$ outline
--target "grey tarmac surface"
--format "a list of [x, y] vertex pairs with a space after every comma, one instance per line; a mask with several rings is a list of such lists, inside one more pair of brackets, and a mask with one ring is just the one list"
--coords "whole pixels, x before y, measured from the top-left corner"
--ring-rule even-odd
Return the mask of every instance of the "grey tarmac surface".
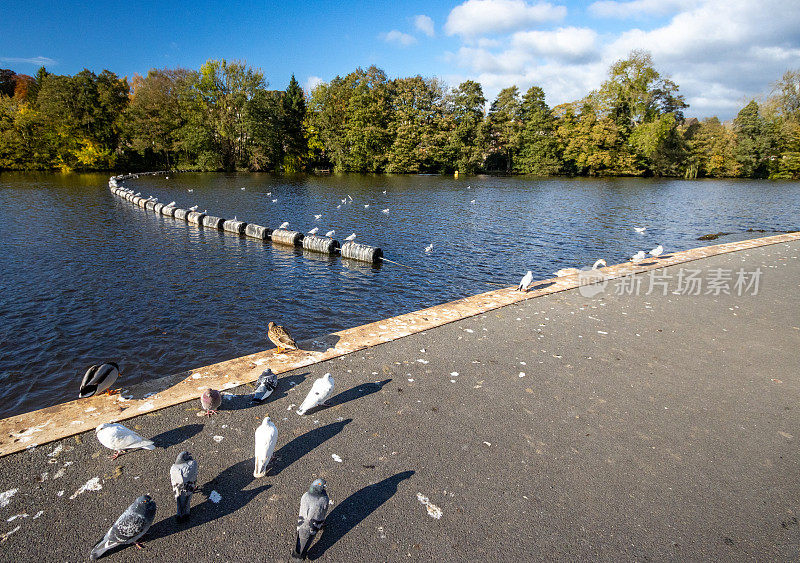
[[[0, 465], [0, 558], [5, 561], [82, 561], [121, 512], [140, 494], [150, 493], [159, 509], [142, 551], [130, 546], [102, 558], [106, 561], [286, 561], [292, 548], [299, 498], [316, 476], [326, 478], [332, 503], [326, 527], [311, 547], [310, 560], [347, 561], [709, 560], [797, 560], [800, 556], [800, 297], [800, 243], [794, 242], [727, 254], [669, 268], [666, 296], [659, 285], [649, 296], [650, 274], [640, 275], [640, 295], [616, 294], [629, 287], [613, 281], [592, 298], [573, 290], [533, 299], [280, 376], [278, 389], [264, 405], [249, 406], [249, 385], [231, 390], [217, 416], [198, 418], [199, 402], [183, 403], [124, 422], [159, 446], [153, 451], [135, 451], [112, 461], [91, 432], [2, 458]], [[178, 525], [168, 471], [178, 452], [187, 449], [199, 460], [201, 491], [194, 495], [190, 522]], [[254, 430], [267, 413], [278, 427], [277, 463], [264, 479], [252, 479]], [[295, 412], [313, 381], [328, 371], [336, 378], [333, 405], [300, 418]], [[732, 272], [731, 294], [679, 295], [677, 276], [699, 268], [703, 294], [717, 271]], [[735, 280], [738, 269], [761, 270], [757, 294], [736, 295]]]

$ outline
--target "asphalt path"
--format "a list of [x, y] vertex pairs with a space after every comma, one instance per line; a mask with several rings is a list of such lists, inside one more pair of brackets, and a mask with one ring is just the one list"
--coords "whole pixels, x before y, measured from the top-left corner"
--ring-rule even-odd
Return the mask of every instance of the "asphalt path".
[[[800, 556], [800, 451], [800, 242], [791, 242], [726, 254], [667, 268], [662, 279], [643, 273], [635, 283], [612, 281], [594, 296], [577, 289], [533, 299], [281, 375], [278, 390], [264, 405], [249, 404], [250, 385], [230, 390], [217, 416], [199, 417], [199, 402], [183, 403], [124, 422], [157, 445], [155, 451], [135, 451], [112, 461], [91, 431], [6, 457], [0, 463], [0, 559], [7, 561], [82, 561], [120, 513], [140, 494], [151, 494], [159, 508], [141, 551], [130, 545], [103, 558], [108, 561], [287, 561], [292, 548], [299, 498], [317, 476], [326, 479], [332, 503], [326, 526], [310, 549], [309, 558], [343, 562], [429, 560], [449, 561], [608, 560], [797, 560]], [[189, 522], [177, 523], [168, 470], [181, 450], [189, 450], [199, 462], [201, 491], [195, 495]], [[254, 430], [267, 413], [278, 426], [278, 460], [264, 479], [252, 478]], [[301, 417], [294, 412], [315, 379], [329, 372], [336, 379], [332, 405]], [[758, 270], [758, 288], [736, 285], [739, 276], [752, 283]]]

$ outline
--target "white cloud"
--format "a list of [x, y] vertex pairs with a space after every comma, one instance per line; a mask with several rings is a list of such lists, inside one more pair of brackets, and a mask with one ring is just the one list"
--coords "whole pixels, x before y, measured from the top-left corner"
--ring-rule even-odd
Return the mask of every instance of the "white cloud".
[[397, 44], [403, 46], [409, 46], [417, 42], [416, 38], [409, 34], [404, 33], [397, 30], [393, 30], [389, 32], [381, 35], [381, 38], [388, 43], [392, 43]]
[[468, 38], [494, 33], [510, 32], [523, 29], [529, 26], [550, 21], [559, 21], [565, 17], [567, 12], [566, 8], [562, 6], [555, 6], [547, 2], [542, 2], [535, 4], [529, 4], [522, 0], [468, 0], [452, 9], [444, 26], [447, 35], [457, 35]]
[[640, 16], [651, 15], [664, 16], [697, 4], [694, 0], [636, 0], [627, 2], [623, 2], [612, 0], [601, 0], [591, 4], [588, 9], [589, 13], [597, 17], [626, 19]]
[[309, 76], [306, 80], [304, 85], [304, 89], [306, 92], [310, 92], [320, 84], [324, 83], [323, 79], [317, 76]]
[[586, 28], [567, 27], [551, 31], [530, 31], [518, 32], [513, 35], [511, 40], [514, 47], [518, 49], [525, 50], [533, 54], [561, 60], [578, 61], [597, 59], [596, 43], [598, 35], [594, 30]]
[[9, 63], [28, 64], [39, 66], [49, 66], [56, 65], [57, 61], [51, 58], [40, 56], [36, 57], [28, 58], [4, 57], [0, 57], [0, 61]]
[[433, 19], [426, 15], [418, 15], [414, 17], [414, 22], [415, 28], [423, 33], [429, 37], [434, 37], [435, 35], [434, 24]]

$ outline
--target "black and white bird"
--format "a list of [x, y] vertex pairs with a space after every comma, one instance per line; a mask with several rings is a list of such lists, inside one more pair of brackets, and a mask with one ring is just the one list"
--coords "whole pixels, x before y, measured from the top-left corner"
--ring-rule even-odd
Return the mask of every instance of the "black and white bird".
[[101, 364], [93, 365], [86, 371], [81, 382], [79, 393], [79, 398], [86, 398], [106, 392], [112, 394], [110, 388], [118, 378], [120, 374], [119, 366], [114, 362], [108, 362]]
[[188, 451], [183, 451], [177, 455], [175, 463], [171, 466], [170, 473], [171, 482], [177, 504], [177, 519], [183, 519], [188, 518], [190, 513], [191, 498], [197, 487], [198, 467], [197, 462]]
[[261, 402], [268, 398], [274, 391], [277, 387], [277, 375], [272, 370], [268, 368], [260, 375], [257, 381], [255, 390], [252, 397], [252, 402]]
[[148, 530], [154, 521], [157, 505], [149, 495], [142, 495], [135, 500], [120, 516], [92, 550], [89, 557], [95, 561], [112, 548], [123, 545], [134, 544], [141, 550], [141, 546], [138, 541]]
[[309, 547], [315, 535], [324, 524], [330, 502], [326, 490], [326, 482], [322, 479], [316, 479], [311, 485], [309, 489], [301, 498], [297, 527], [296, 544], [291, 557], [295, 560], [305, 560]]

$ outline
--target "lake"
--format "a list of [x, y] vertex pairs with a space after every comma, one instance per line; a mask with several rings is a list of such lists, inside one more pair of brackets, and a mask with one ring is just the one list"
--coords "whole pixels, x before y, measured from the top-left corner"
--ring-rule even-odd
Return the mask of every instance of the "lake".
[[[634, 252], [663, 244], [667, 252], [770, 234], [742, 233], [748, 229], [791, 230], [800, 228], [800, 182], [729, 180], [600, 179], [349, 175], [284, 177], [261, 174], [177, 174], [128, 180], [123, 185], [182, 207], [197, 205], [210, 214], [275, 227], [286, 220], [294, 230], [335, 230], [339, 242], [354, 231], [358, 242], [381, 247], [386, 258], [404, 264], [371, 265], [313, 254], [215, 232], [151, 213], [110, 194], [107, 174], [1, 173], [0, 182], [0, 383], [5, 391], [0, 418], [76, 398], [80, 379], [90, 364], [117, 360], [125, 373], [119, 385], [127, 385], [259, 351], [272, 346], [265, 336], [269, 320], [285, 325], [298, 341], [516, 283], [529, 268], [539, 280], [560, 268], [588, 266], [600, 257], [612, 264], [627, 260]], [[697, 241], [698, 236], [722, 231], [735, 233], [713, 241]], [[642, 235], [633, 226], [647, 226]]]

